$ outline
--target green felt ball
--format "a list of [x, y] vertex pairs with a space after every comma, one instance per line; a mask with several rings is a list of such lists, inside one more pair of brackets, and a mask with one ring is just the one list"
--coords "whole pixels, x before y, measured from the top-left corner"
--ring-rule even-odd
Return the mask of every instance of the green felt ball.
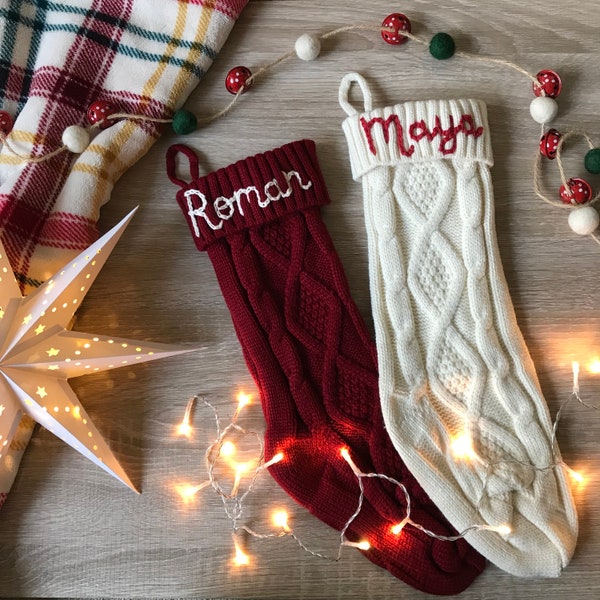
[[448, 33], [440, 32], [433, 36], [430, 42], [429, 51], [434, 58], [441, 60], [447, 59], [453, 56], [455, 51], [455, 43], [452, 37]]
[[180, 109], [174, 113], [172, 120], [172, 128], [175, 133], [181, 135], [186, 135], [191, 133], [197, 129], [197, 119], [194, 114], [184, 109]]
[[600, 174], [600, 148], [595, 148], [588, 151], [585, 156], [584, 163], [585, 167], [587, 171], [593, 174]]

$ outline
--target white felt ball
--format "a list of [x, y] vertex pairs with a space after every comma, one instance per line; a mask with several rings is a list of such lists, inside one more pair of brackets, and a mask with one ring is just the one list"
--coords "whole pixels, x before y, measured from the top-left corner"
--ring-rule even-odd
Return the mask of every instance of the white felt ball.
[[558, 112], [558, 104], [554, 99], [547, 96], [541, 96], [533, 99], [530, 105], [530, 112], [532, 117], [537, 123], [544, 124], [551, 122], [556, 116]]
[[311, 61], [315, 59], [319, 56], [321, 49], [321, 43], [319, 37], [313, 34], [304, 34], [296, 40], [295, 49], [297, 56], [301, 59], [307, 61]]
[[588, 235], [595, 231], [600, 223], [600, 216], [594, 207], [590, 206], [585, 206], [580, 208], [574, 209], [569, 213], [568, 221], [570, 228], [576, 233], [580, 235]]
[[89, 145], [90, 141], [90, 137], [88, 132], [85, 128], [74, 125], [66, 128], [63, 133], [62, 137], [62, 141], [69, 151], [78, 154], [82, 153]]

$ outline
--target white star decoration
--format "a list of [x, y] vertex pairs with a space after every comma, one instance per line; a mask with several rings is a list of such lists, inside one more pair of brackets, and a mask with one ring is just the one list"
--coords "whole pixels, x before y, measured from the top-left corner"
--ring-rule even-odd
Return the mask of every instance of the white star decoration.
[[66, 381], [70, 378], [192, 351], [169, 346], [89, 334], [67, 330], [69, 323], [133, 215], [133, 211], [125, 219], [30, 295], [22, 297], [1, 243], [0, 248], [0, 400], [0, 489], [2, 489], [3, 461], [2, 456], [10, 445], [23, 414], [28, 415], [106, 471], [137, 492]]

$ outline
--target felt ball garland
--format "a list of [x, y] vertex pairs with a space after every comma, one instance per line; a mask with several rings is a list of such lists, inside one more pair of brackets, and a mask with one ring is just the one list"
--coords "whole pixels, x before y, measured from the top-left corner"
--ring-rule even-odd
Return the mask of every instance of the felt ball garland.
[[62, 141], [65, 147], [71, 152], [76, 154], [80, 154], [86, 149], [90, 142], [90, 136], [88, 132], [85, 128], [76, 125], [72, 125], [65, 129], [62, 136]]
[[[545, 68], [534, 75], [519, 65], [502, 59], [471, 54], [457, 49], [454, 38], [446, 32], [438, 32], [428, 40], [413, 34], [411, 20], [403, 13], [392, 13], [383, 19], [381, 25], [361, 24], [340, 27], [321, 35], [305, 33], [296, 40], [294, 49], [260, 68], [254, 74], [247, 66], [239, 65], [229, 71], [225, 79], [225, 87], [234, 97], [229, 104], [216, 113], [200, 119], [189, 111], [182, 109], [175, 111], [171, 119], [160, 119], [141, 114], [120, 113], [113, 104], [105, 100], [98, 100], [89, 107], [87, 114], [88, 121], [92, 129], [103, 129], [117, 123], [120, 118], [164, 124], [170, 123], [173, 130], [177, 135], [186, 135], [228, 113], [243, 94], [247, 92], [257, 78], [284, 61], [295, 58], [305, 61], [314, 61], [321, 53], [322, 41], [346, 32], [357, 31], [377, 31], [389, 46], [402, 46], [410, 40], [427, 46], [431, 56], [438, 60], [446, 60], [456, 57], [512, 68], [530, 79], [534, 96], [530, 104], [530, 113], [533, 120], [542, 126], [538, 157], [534, 171], [534, 189], [537, 196], [552, 205], [580, 209], [582, 205], [589, 206], [585, 227], [579, 225], [582, 215], [568, 219], [573, 232], [583, 235], [591, 235], [600, 245], [600, 236], [592, 226], [595, 221], [592, 205], [600, 198], [600, 193], [594, 194], [589, 183], [580, 177], [567, 177], [562, 166], [560, 155], [565, 141], [570, 135], [581, 134], [586, 138], [589, 148], [584, 160], [585, 169], [592, 174], [600, 174], [600, 147], [596, 147], [585, 133], [577, 132], [562, 133], [553, 128], [544, 129], [557, 117], [559, 107], [556, 99], [562, 91], [561, 77], [554, 71]], [[11, 153], [25, 162], [43, 162], [64, 151], [80, 154], [88, 147], [91, 138], [89, 131], [78, 125], [67, 127], [62, 136], [62, 146], [44, 155], [32, 157], [21, 154], [12, 144], [10, 137], [13, 125], [12, 115], [5, 111], [0, 111], [0, 140]], [[540, 162], [542, 158], [556, 161], [561, 179], [561, 185], [553, 199], [543, 192], [539, 181], [541, 168]]]
[[175, 133], [179, 135], [186, 135], [192, 133], [197, 127], [198, 123], [196, 115], [191, 112], [184, 109], [180, 109], [174, 113], [172, 123], [172, 128]]
[[13, 120], [11, 116], [7, 111], [1, 110], [0, 113], [0, 132], [6, 136], [12, 131], [13, 124]]
[[87, 119], [91, 125], [97, 125], [102, 129], [106, 129], [115, 123], [114, 119], [107, 118], [112, 114], [117, 112], [116, 108], [112, 103], [102, 100], [94, 102], [88, 107], [87, 114]]
[[314, 60], [319, 56], [321, 49], [321, 43], [318, 36], [311, 34], [304, 34], [298, 38], [295, 45], [295, 51], [297, 55], [301, 60], [310, 61]]
[[455, 52], [455, 43], [453, 38], [448, 33], [441, 32], [434, 35], [430, 42], [429, 47], [430, 54], [435, 58], [439, 60], [444, 60], [452, 57]]
[[596, 174], [600, 174], [600, 148], [593, 148], [586, 153], [584, 161], [584, 165], [586, 169], [589, 173]]
[[530, 108], [530, 113], [532, 117], [537, 123], [544, 124], [551, 123], [558, 113], [558, 104], [554, 99], [548, 96], [538, 96], [531, 101]]

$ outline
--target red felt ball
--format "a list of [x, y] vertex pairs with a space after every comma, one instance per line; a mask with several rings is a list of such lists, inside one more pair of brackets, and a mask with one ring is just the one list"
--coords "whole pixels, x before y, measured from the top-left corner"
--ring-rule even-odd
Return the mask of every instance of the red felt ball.
[[568, 180], [568, 187], [561, 185], [559, 192], [562, 201], [567, 204], [583, 204], [591, 199], [593, 195], [593, 190], [588, 182], [581, 178], [572, 178]]
[[533, 83], [533, 89], [534, 95], [538, 97], [542, 95], [542, 89], [546, 96], [552, 98], [556, 98], [560, 93], [562, 89], [562, 82], [560, 76], [555, 71], [549, 70], [543, 70], [537, 73], [536, 78], [541, 85], [541, 87]]
[[409, 38], [400, 34], [399, 32], [404, 31], [411, 32], [411, 24], [409, 19], [403, 13], [394, 13], [387, 16], [382, 23], [381, 28], [392, 29], [394, 31], [389, 31], [382, 29], [381, 34], [382, 37], [385, 42], [391, 45], [400, 45], [408, 41]]
[[0, 109], [0, 130], [4, 135], [8, 135], [12, 131], [13, 125], [13, 120], [10, 114], [6, 111]]
[[112, 114], [118, 113], [116, 109], [110, 102], [103, 100], [93, 102], [88, 108], [87, 115], [89, 123], [93, 125], [97, 124], [102, 129], [106, 129], [115, 123], [115, 119], [107, 119]]
[[550, 129], [540, 138], [540, 153], [544, 156], [551, 160], [556, 157], [558, 145], [560, 141], [562, 134], [558, 130], [554, 129]]
[[237, 66], [230, 70], [226, 77], [226, 83], [225, 81], [226, 88], [230, 93], [234, 95], [241, 91], [241, 93], [245, 93], [250, 87], [252, 83], [251, 79], [252, 75], [251, 71], [247, 67], [241, 66]]

